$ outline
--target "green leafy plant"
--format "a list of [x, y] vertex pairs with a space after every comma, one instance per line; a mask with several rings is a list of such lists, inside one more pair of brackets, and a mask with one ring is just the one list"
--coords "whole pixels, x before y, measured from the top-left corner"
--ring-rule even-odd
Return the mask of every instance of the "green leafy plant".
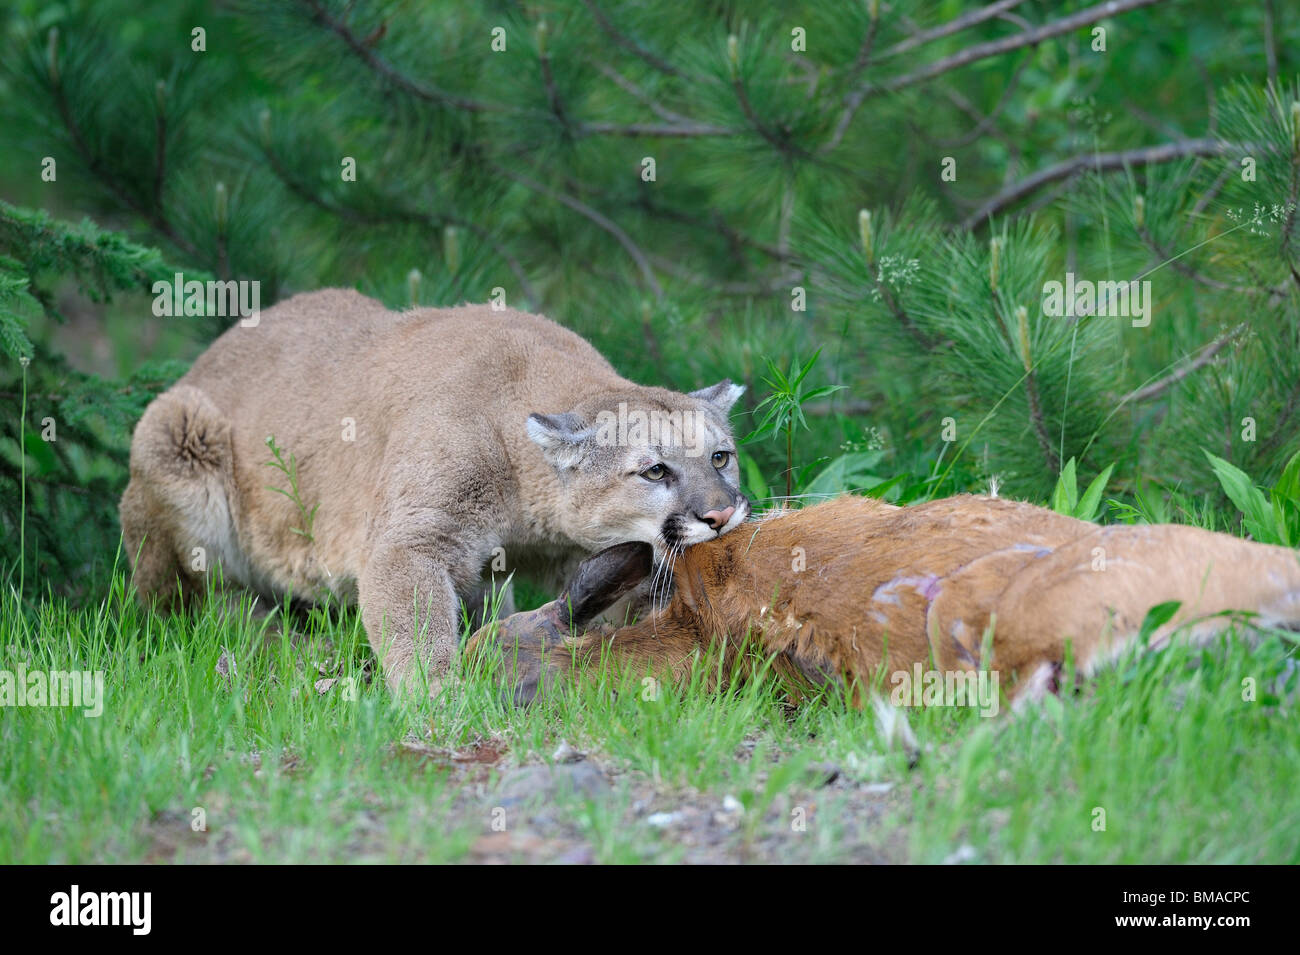
[[1158, 629], [1168, 623], [1182, 607], [1181, 601], [1174, 600], [1160, 603], [1150, 608], [1140, 627], [1138, 641], [1140, 646], [1144, 647], [1148, 646], [1151, 638]]
[[1079, 494], [1075, 460], [1072, 456], [1062, 470], [1050, 500], [1050, 506], [1056, 512], [1083, 520], [1092, 521], [1096, 519], [1100, 511], [1104, 489], [1114, 468], [1114, 464], [1107, 466], [1089, 485], [1082, 495]]
[[834, 457], [809, 481], [801, 487], [801, 493], [813, 499], [824, 499], [841, 493], [874, 487], [883, 481], [876, 472], [884, 457], [884, 451], [878, 450], [853, 451]]
[[297, 508], [302, 523], [301, 527], [289, 528], [295, 533], [303, 537], [309, 542], [314, 542], [313, 529], [315, 516], [319, 507], [319, 503], [308, 509], [301, 498], [296, 456], [290, 453], [287, 464], [282, 452], [277, 446], [273, 435], [267, 437], [266, 443], [273, 456], [273, 461], [263, 462], [264, 466], [272, 467], [282, 472], [289, 482], [291, 488], [287, 490], [267, 484], [267, 488], [288, 498]]
[[786, 455], [786, 497], [792, 497], [794, 488], [794, 456], [793, 437], [796, 429], [809, 427], [802, 407], [809, 401], [824, 397], [843, 389], [842, 385], [832, 385], [804, 390], [804, 382], [820, 356], [819, 348], [806, 363], [800, 365], [796, 359], [792, 360], [789, 371], [783, 371], [770, 359], [765, 359], [769, 372], [764, 381], [773, 391], [755, 408], [755, 416], [762, 416], [759, 424], [741, 443], [749, 443], [776, 436], [784, 436]]
[[1280, 478], [1268, 494], [1256, 486], [1245, 472], [1228, 462], [1206, 451], [1206, 456], [1225, 493], [1241, 513], [1244, 527], [1253, 539], [1260, 542], [1293, 547], [1300, 546], [1300, 451], [1291, 457], [1284, 468]]
[[743, 486], [745, 492], [751, 501], [759, 502], [767, 500], [770, 496], [770, 489], [764, 476], [761, 467], [752, 455], [747, 455], [742, 458]]

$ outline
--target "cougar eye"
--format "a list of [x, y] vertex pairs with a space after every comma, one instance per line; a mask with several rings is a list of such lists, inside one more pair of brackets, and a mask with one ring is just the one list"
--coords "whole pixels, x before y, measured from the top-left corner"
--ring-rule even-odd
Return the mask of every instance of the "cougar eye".
[[730, 460], [731, 453], [727, 451], [717, 451], [712, 456], [712, 462], [714, 467], [720, 470], [726, 467]]
[[657, 463], [646, 469], [640, 472], [640, 476], [647, 480], [655, 482], [663, 480], [668, 474], [667, 468], [661, 463]]

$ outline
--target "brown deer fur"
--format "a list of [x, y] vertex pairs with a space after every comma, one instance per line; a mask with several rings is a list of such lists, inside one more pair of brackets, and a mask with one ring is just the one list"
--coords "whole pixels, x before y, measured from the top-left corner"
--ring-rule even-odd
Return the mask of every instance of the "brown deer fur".
[[[902, 508], [864, 497], [848, 496], [744, 525], [731, 534], [687, 549], [672, 568], [673, 596], [665, 608], [638, 622], [618, 629], [586, 627], [598, 612], [652, 571], [649, 549], [635, 543], [618, 545], [588, 560], [562, 597], [535, 611], [516, 614], [477, 632], [467, 649], [474, 653], [499, 643], [513, 672], [516, 699], [521, 702], [565, 676], [599, 673], [604, 667], [685, 677], [711, 644], [725, 655], [724, 674], [760, 650], [792, 691], [835, 683], [852, 687], [855, 700], [881, 668], [908, 672], [917, 664], [940, 672], [994, 670], [1009, 698], [1052, 690], [1070, 645], [1077, 673], [1088, 675], [1132, 642], [1152, 605], [1180, 600], [1179, 612], [1151, 635], [1150, 647], [1163, 647], [1177, 628], [1201, 639], [1230, 626], [1229, 611], [1251, 611], [1262, 625], [1300, 628], [1300, 553], [1185, 526], [1099, 526], [1028, 504], [988, 497], [962, 496]], [[988, 656], [982, 655], [986, 633], [992, 637]]]

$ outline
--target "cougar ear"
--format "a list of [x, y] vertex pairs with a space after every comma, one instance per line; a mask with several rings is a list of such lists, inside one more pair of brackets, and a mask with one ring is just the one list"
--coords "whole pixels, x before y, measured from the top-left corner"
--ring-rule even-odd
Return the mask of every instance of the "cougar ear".
[[732, 407], [745, 391], [745, 386], [735, 384], [728, 378], [715, 385], [689, 393], [689, 397], [711, 404], [719, 410], [724, 416], [728, 415]]
[[569, 412], [560, 414], [549, 415], [537, 413], [530, 414], [526, 423], [528, 437], [542, 449], [543, 455], [554, 466], [559, 469], [573, 468], [582, 460], [585, 443], [592, 433], [577, 413]]
[[563, 621], [567, 607], [571, 624], [575, 629], [581, 629], [647, 577], [653, 570], [653, 549], [647, 542], [631, 541], [612, 546], [583, 561], [561, 595], [557, 599]]

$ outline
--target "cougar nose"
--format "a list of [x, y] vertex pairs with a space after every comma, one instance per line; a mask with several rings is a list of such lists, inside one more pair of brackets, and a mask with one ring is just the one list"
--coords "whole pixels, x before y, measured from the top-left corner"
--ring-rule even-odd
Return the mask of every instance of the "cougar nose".
[[714, 530], [719, 530], [724, 527], [734, 514], [735, 510], [735, 506], [729, 506], [721, 510], [716, 509], [709, 511], [704, 514], [699, 516], [699, 519], [706, 523]]

